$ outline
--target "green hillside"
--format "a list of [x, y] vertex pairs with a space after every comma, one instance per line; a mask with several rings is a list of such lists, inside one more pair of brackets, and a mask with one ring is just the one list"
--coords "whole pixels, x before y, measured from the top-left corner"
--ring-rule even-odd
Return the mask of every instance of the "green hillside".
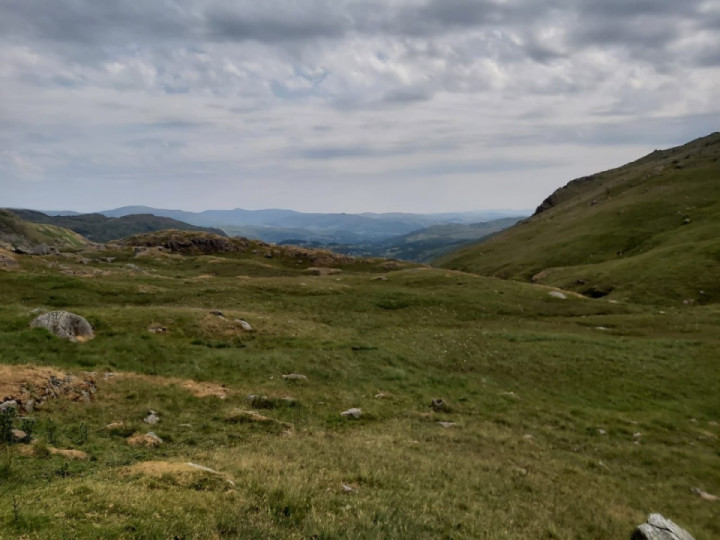
[[33, 246], [44, 243], [59, 248], [77, 248], [88, 244], [87, 240], [80, 235], [70, 230], [55, 225], [30, 223], [21, 219], [12, 212], [0, 208], [0, 241], [13, 246]]
[[573, 181], [547, 198], [532, 217], [486, 241], [454, 252], [437, 261], [439, 266], [491, 276], [528, 281], [560, 287], [594, 297], [604, 296], [644, 303], [707, 303], [720, 301], [720, 283], [716, 278], [720, 264], [720, 132], [662, 152], [657, 150], [645, 157], [622, 167]]
[[123, 238], [132, 235], [170, 229], [192, 231], [202, 231], [225, 236], [223, 230], [192, 225], [174, 219], [147, 214], [135, 214], [114, 218], [110, 218], [98, 213], [67, 216], [50, 216], [40, 212], [29, 210], [13, 209], [12, 212], [22, 219], [29, 222], [52, 225], [72, 230], [95, 242], [106, 242]]

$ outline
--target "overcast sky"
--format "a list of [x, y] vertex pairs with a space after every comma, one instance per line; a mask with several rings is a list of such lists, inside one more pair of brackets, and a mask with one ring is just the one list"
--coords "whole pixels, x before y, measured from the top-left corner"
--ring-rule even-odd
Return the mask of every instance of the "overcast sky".
[[288, 208], [304, 211], [400, 211], [421, 212], [503, 208], [534, 208], [549, 193], [573, 178], [624, 164], [658, 148], [673, 146], [720, 129], [720, 0], [0, 0], [0, 206], [91, 211], [133, 204], [192, 210], [215, 208]]

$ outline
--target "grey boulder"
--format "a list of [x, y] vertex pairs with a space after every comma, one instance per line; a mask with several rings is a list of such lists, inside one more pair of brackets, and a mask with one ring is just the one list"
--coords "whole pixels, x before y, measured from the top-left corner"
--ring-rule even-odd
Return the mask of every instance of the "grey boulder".
[[32, 328], [39, 327], [45, 328], [57, 337], [74, 341], [86, 341], [94, 337], [93, 329], [89, 322], [84, 318], [78, 315], [64, 311], [53, 311], [41, 315], [35, 318], [30, 325]]
[[673, 522], [665, 518], [659, 514], [652, 514], [648, 517], [647, 522], [639, 526], [632, 534], [631, 540], [694, 540], [693, 536], [685, 530], [681, 528]]

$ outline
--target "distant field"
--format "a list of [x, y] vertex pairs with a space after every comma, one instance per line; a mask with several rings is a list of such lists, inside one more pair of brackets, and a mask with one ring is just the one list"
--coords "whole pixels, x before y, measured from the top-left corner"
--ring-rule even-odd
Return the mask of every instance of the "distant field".
[[[720, 416], [719, 310], [717, 305], [660, 307], [585, 298], [567, 292], [567, 299], [551, 297], [547, 287], [376, 260], [334, 265], [342, 272], [324, 275], [306, 260], [266, 252], [185, 256], [169, 253], [136, 256], [131, 248], [43, 257], [17, 256], [21, 268], [0, 273], [0, 365], [5, 366], [48, 366], [80, 376], [93, 371], [98, 389], [89, 403], [55, 399], [13, 424], [30, 430], [35, 443], [0, 444], [0, 538], [626, 538], [650, 512], [660, 512], [701, 538], [719, 538], [718, 505], [691, 492], [692, 487], [720, 495], [718, 440]], [[70, 344], [29, 326], [35, 308], [66, 309], [86, 317], [97, 330], [94, 341]], [[152, 431], [164, 441], [157, 447], [130, 446], [127, 438]], [[53, 449], [85, 451], [87, 459], [69, 459]], [[352, 406], [363, 410], [357, 421], [339, 416]], [[142, 422], [151, 409], [161, 418], [154, 426]], [[441, 397], [448, 407], [433, 411], [430, 404]], [[284, 379], [283, 374], [305, 374], [306, 380]], [[244, 330], [234, 319], [250, 322], [254, 331]], [[211, 468], [215, 473], [187, 466], [188, 462]]]

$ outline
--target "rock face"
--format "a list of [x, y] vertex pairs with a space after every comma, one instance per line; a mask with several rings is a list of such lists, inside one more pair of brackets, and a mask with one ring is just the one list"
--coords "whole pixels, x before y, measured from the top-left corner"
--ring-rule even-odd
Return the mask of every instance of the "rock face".
[[659, 514], [651, 514], [648, 518], [646, 523], [639, 526], [632, 534], [631, 540], [694, 540], [694, 538], [686, 531], [678, 526], [673, 522], [665, 518]]
[[30, 326], [34, 328], [39, 326], [45, 328], [53, 334], [58, 337], [72, 341], [86, 341], [94, 337], [94, 333], [92, 327], [86, 319], [78, 315], [64, 311], [52, 311], [39, 316], [32, 321]]

